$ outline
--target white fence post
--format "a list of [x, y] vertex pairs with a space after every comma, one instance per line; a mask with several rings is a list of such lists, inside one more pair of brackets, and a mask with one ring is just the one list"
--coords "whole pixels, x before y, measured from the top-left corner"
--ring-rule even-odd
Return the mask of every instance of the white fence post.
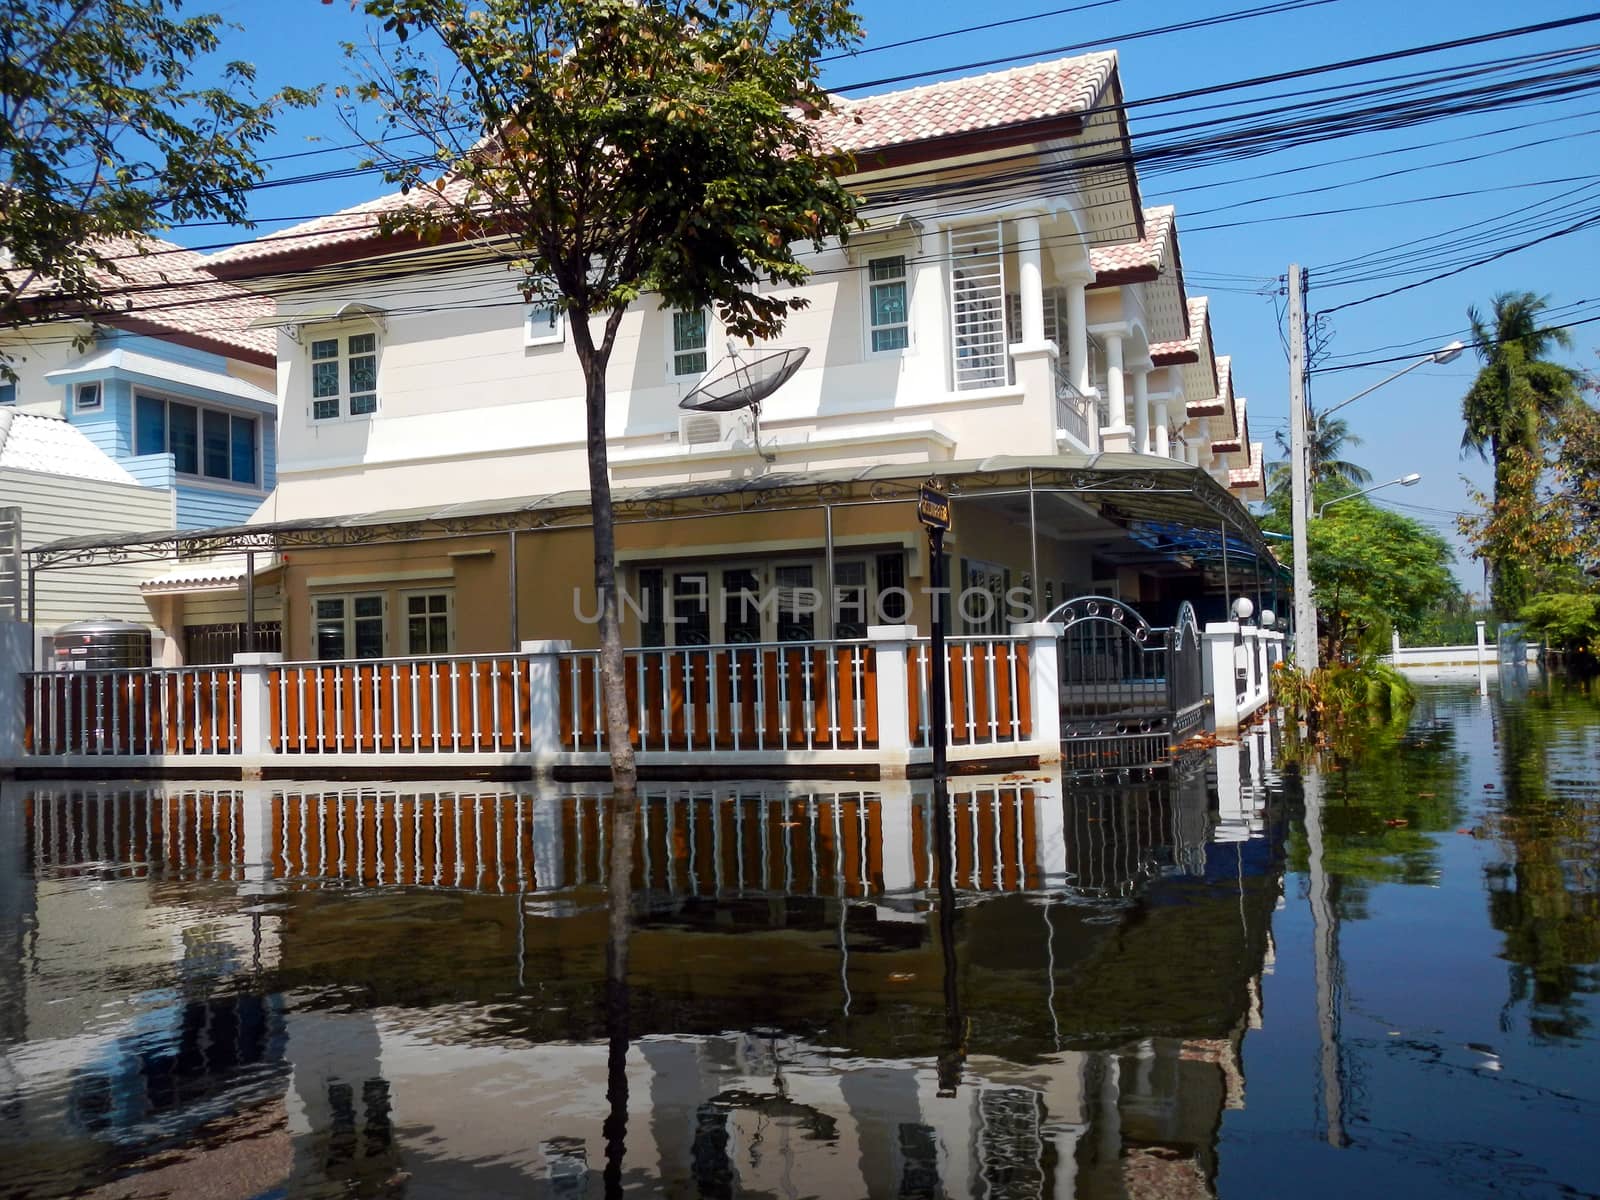
[[1064, 632], [1064, 624], [1048, 622], [1034, 622], [1014, 625], [1012, 631], [1015, 636], [1028, 638], [1032, 741], [1040, 744], [1039, 759], [1041, 764], [1059, 762], [1061, 758], [1061, 732], [1059, 640]]
[[0, 767], [21, 758], [24, 750], [26, 701], [24, 673], [33, 670], [33, 628], [26, 622], [0, 621]]
[[1211, 622], [1206, 625], [1203, 636], [1207, 683], [1212, 693], [1212, 704], [1215, 732], [1235, 732], [1239, 724], [1239, 711], [1236, 682], [1235, 649], [1241, 628], [1234, 622]]
[[1391, 643], [1391, 663], [1398, 663], [1401, 649], [1401, 637], [1397, 628], [1392, 630]]
[[534, 765], [538, 767], [548, 766], [561, 751], [559, 666], [561, 655], [572, 652], [573, 642], [564, 639], [527, 640], [520, 643], [520, 652], [528, 658], [529, 666], [529, 746]]
[[259, 765], [252, 767], [252, 762], [270, 754], [272, 698], [269, 683], [270, 668], [283, 663], [283, 654], [274, 652], [235, 653], [233, 663], [238, 669], [239, 703], [239, 752], [245, 764], [243, 770], [246, 777], [259, 778]]
[[868, 628], [867, 637], [875, 649], [880, 775], [884, 780], [905, 778], [911, 750], [908, 675], [908, 645], [916, 636], [916, 627], [911, 625], [875, 625]]

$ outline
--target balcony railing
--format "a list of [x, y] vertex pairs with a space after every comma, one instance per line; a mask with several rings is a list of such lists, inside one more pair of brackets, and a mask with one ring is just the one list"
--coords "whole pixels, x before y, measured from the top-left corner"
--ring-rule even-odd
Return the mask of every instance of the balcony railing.
[[1064, 364], [1058, 360], [1055, 367], [1056, 417], [1057, 429], [1074, 441], [1085, 451], [1092, 451], [1094, 447], [1094, 400], [1077, 389], [1068, 376]]

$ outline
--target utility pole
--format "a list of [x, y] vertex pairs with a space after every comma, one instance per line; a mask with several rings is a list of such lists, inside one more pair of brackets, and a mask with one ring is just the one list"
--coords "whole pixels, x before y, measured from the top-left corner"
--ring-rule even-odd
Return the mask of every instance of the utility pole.
[[1305, 321], [1302, 271], [1298, 264], [1290, 264], [1288, 274], [1289, 373], [1291, 500], [1294, 598], [1295, 666], [1307, 675], [1318, 667], [1317, 620], [1308, 560], [1309, 450], [1305, 391]]

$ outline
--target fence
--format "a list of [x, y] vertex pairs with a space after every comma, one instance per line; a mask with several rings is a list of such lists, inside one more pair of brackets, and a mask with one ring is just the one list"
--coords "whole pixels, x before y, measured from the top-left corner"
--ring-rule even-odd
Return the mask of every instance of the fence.
[[274, 752], [285, 754], [381, 754], [520, 752], [531, 747], [528, 661], [516, 654], [284, 664], [268, 669], [271, 722], [268, 743]]
[[[1028, 662], [1029, 647], [1025, 639], [1014, 637], [955, 637], [946, 641], [944, 676], [947, 699], [947, 745], [957, 747], [1029, 741], [1032, 733], [1032, 699], [1029, 689]], [[908, 683], [913, 701], [908, 707], [911, 745], [924, 748], [930, 744], [930, 699], [932, 660], [932, 642], [918, 640], [912, 647]]]
[[239, 672], [234, 666], [188, 668], [31, 672], [22, 675], [26, 713], [24, 750], [30, 755], [76, 755], [163, 756], [237, 753], [239, 748]]

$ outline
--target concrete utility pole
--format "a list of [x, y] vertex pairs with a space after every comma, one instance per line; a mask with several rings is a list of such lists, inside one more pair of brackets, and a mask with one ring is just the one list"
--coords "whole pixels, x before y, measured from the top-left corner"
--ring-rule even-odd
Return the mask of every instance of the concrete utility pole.
[[1317, 621], [1309, 569], [1307, 532], [1310, 483], [1309, 476], [1308, 415], [1304, 391], [1305, 369], [1305, 327], [1302, 273], [1298, 264], [1291, 264], [1288, 273], [1289, 368], [1291, 503], [1294, 587], [1295, 667], [1308, 674], [1318, 667]]

